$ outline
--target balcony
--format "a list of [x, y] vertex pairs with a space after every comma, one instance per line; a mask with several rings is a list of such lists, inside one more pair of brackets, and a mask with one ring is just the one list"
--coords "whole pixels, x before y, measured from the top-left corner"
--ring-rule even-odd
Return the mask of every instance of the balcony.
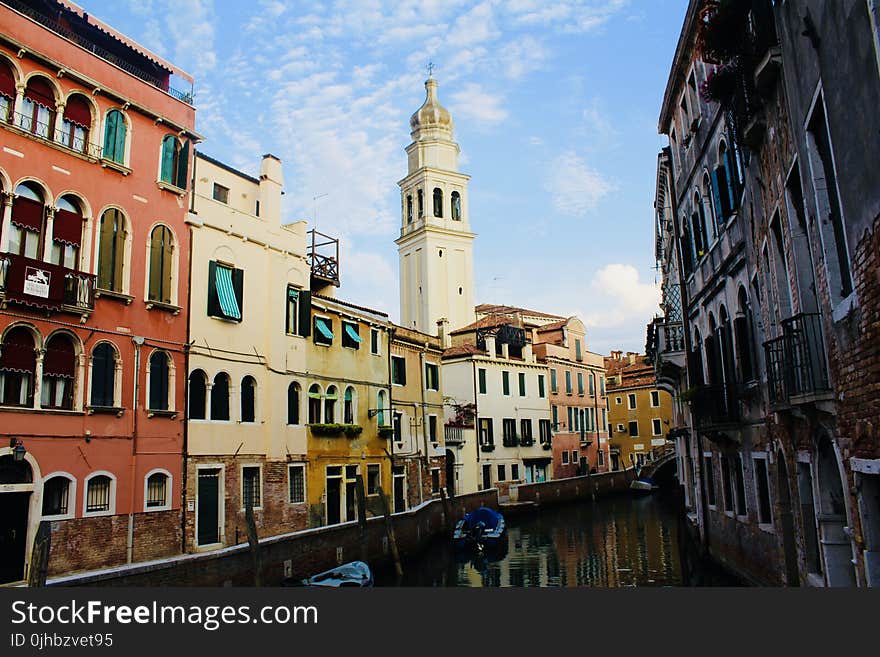
[[340, 287], [339, 258], [339, 240], [331, 237], [312, 228], [308, 233], [311, 239], [308, 248], [307, 257], [310, 263], [312, 290], [314, 291], [330, 285]]
[[461, 445], [465, 443], [464, 432], [464, 428], [462, 427], [446, 425], [444, 428], [445, 432], [445, 441], [447, 445]]
[[764, 343], [768, 374], [768, 387], [771, 406], [778, 408], [782, 406], [809, 403], [828, 399], [832, 393], [828, 377], [821, 321], [821, 315], [817, 313], [802, 313], [782, 321], [783, 335], [777, 338]]
[[738, 390], [735, 385], [727, 384], [719, 384], [717, 385], [703, 385], [694, 389], [689, 398], [695, 426], [698, 430], [709, 431], [727, 428], [738, 423], [741, 417]]
[[95, 287], [95, 275], [10, 253], [2, 253], [0, 257], [0, 293], [5, 301], [56, 311], [76, 313], [86, 315], [94, 311]]
[[88, 138], [84, 139], [73, 134], [58, 130], [52, 125], [36, 120], [32, 115], [15, 112], [11, 112], [6, 116], [0, 116], [0, 125], [10, 126], [13, 132], [20, 132], [29, 137], [45, 143], [61, 150], [93, 160], [101, 159], [102, 149], [101, 145], [88, 143]]

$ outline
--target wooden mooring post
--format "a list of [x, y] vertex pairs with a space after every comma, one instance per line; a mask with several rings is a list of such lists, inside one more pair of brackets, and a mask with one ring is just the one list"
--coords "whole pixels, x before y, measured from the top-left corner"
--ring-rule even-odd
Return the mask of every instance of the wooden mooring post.
[[378, 491], [380, 501], [381, 501], [385, 523], [386, 533], [391, 551], [395, 567], [395, 572], [398, 578], [403, 577], [403, 571], [396, 541], [396, 538], [389, 508], [389, 504], [383, 489], [380, 485]]
[[261, 559], [259, 541], [254, 518], [252, 504], [248, 504], [245, 511], [246, 529], [248, 541], [252, 558], [252, 563], [254, 582], [255, 587], [261, 587]]
[[357, 504], [357, 510], [359, 531], [360, 547], [360, 559], [365, 562], [368, 562], [369, 548], [366, 503], [363, 476], [359, 474], [355, 481], [355, 488]]
[[449, 517], [450, 513], [449, 504], [449, 500], [447, 496], [446, 489], [445, 487], [441, 487], [440, 490], [441, 499], [443, 516], [443, 527], [445, 532], [448, 532], [450, 527]]
[[30, 567], [28, 573], [28, 587], [45, 587], [46, 583], [48, 568], [48, 563], [51, 545], [51, 527], [49, 522], [45, 521], [41, 521], [35, 538], [30, 563]]

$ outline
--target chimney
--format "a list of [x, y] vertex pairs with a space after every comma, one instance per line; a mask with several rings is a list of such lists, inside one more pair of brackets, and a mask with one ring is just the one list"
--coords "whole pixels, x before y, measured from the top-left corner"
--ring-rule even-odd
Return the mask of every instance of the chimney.
[[437, 321], [437, 334], [440, 339], [441, 345], [444, 349], [451, 347], [451, 337], [449, 334], [449, 322], [447, 318], [442, 318]]
[[282, 222], [281, 214], [282, 206], [281, 201], [283, 182], [282, 164], [280, 159], [273, 155], [267, 153], [262, 159], [260, 170], [259, 196], [260, 208], [260, 217], [265, 219], [279, 228]]
[[616, 360], [620, 360], [622, 357], [622, 352], [620, 351], [610, 351], [611, 359]]
[[636, 352], [627, 352], [627, 358], [630, 365], [634, 365], [636, 363], [636, 359], [638, 355]]

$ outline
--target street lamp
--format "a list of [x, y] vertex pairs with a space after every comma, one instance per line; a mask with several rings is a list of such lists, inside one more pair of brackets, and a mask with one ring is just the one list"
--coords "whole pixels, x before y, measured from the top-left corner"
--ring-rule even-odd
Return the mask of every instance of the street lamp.
[[10, 449], [12, 450], [13, 458], [15, 462], [23, 462], [26, 452], [26, 450], [22, 442], [14, 437], [10, 437]]

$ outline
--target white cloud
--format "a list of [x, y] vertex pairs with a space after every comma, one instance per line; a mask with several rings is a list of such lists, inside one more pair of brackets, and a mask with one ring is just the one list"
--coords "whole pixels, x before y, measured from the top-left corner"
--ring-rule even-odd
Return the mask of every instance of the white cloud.
[[490, 125], [500, 123], [508, 117], [508, 112], [502, 105], [503, 99], [484, 90], [481, 85], [474, 83], [466, 83], [456, 92], [452, 94], [450, 108], [455, 118], [471, 119], [480, 123]]
[[506, 77], [513, 80], [517, 80], [529, 73], [540, 69], [550, 54], [540, 41], [532, 36], [525, 36], [509, 43], [500, 49], [499, 55], [500, 65]]
[[642, 329], [658, 310], [661, 297], [659, 285], [641, 282], [638, 270], [633, 265], [614, 263], [605, 266], [595, 273], [590, 283], [590, 289], [593, 293], [590, 298], [591, 306], [589, 313], [585, 317], [585, 321], [588, 326], [596, 328], [612, 328], [636, 324]]
[[561, 213], [572, 216], [582, 216], [592, 209], [609, 193], [615, 189], [615, 185], [589, 166], [574, 151], [569, 151], [559, 156], [551, 163], [544, 189], [551, 194], [553, 206]]

